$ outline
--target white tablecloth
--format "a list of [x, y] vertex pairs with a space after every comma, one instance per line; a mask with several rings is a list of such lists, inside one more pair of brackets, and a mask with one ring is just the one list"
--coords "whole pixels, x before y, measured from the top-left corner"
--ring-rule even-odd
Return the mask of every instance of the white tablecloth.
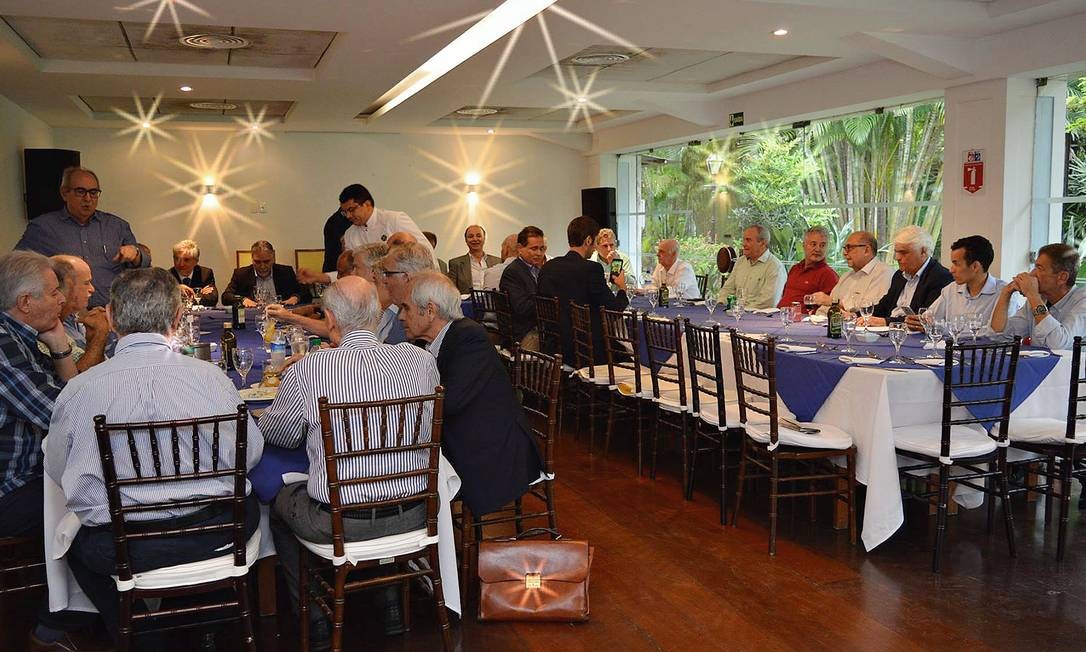
[[[66, 509], [66, 502], [62, 489], [46, 474], [44, 480], [44, 539], [50, 611], [68, 610], [98, 612], [76, 581], [64, 556], [80, 527], [77, 517]], [[438, 485], [439, 498], [438, 535], [439, 569], [446, 607], [460, 615], [461, 606], [454, 534], [450, 501], [460, 489], [461, 479], [442, 453], [439, 466]], [[261, 543], [259, 558], [274, 555], [275, 551], [269, 525], [268, 505], [261, 505], [260, 519]], [[306, 477], [302, 474], [284, 474], [291, 476], [291, 481]]]

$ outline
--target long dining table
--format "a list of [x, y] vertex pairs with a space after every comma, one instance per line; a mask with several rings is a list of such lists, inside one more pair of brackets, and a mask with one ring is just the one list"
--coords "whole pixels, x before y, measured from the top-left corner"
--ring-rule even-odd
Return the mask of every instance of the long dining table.
[[[778, 397], [800, 421], [815, 421], [835, 426], [851, 434], [857, 450], [856, 479], [866, 487], [861, 536], [865, 548], [870, 551], [885, 541], [904, 524], [904, 514], [893, 428], [930, 424], [938, 429], [943, 404], [942, 351], [926, 348], [923, 333], [909, 334], [900, 354], [924, 364], [891, 364], [884, 362], [895, 350], [881, 331], [872, 342], [852, 340], [854, 362], [844, 355], [845, 340], [827, 338], [825, 325], [802, 321], [783, 324], [775, 311], [744, 311], [738, 320], [719, 307], [713, 318], [720, 324], [725, 387], [735, 388], [729, 329], [734, 327], [741, 333], [772, 336], [779, 342], [782, 335], [792, 340], [776, 347]], [[1065, 414], [1067, 390], [1071, 371], [1070, 354], [1023, 345], [1018, 367], [1011, 416], [1032, 417]], [[711, 325], [709, 312], [702, 304], [652, 309], [640, 296], [632, 301], [630, 310], [651, 312], [664, 319], [684, 318], [699, 326]], [[959, 486], [954, 498], [962, 507], [977, 507], [983, 496]], [[971, 335], [963, 335], [963, 341], [972, 341]]]

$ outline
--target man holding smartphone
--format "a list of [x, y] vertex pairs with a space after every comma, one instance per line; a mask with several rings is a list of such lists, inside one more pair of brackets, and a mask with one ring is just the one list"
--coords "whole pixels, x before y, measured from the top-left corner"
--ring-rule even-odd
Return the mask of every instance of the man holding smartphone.
[[666, 284], [671, 296], [689, 300], [701, 298], [694, 270], [689, 262], [678, 258], [679, 252], [679, 245], [676, 239], [666, 239], [660, 241], [657, 247], [657, 254], [658, 264], [652, 274], [653, 283], [658, 288]]

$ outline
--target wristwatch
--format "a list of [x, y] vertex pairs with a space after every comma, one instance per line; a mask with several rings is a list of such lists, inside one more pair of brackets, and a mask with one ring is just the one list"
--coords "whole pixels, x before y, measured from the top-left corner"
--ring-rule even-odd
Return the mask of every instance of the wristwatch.
[[1042, 303], [1033, 308], [1032, 313], [1034, 317], [1040, 317], [1049, 313], [1049, 309], [1047, 305]]
[[51, 359], [57, 361], [62, 360], [71, 356], [73, 352], [73, 348], [70, 343], [67, 350], [63, 352], [50, 352]]

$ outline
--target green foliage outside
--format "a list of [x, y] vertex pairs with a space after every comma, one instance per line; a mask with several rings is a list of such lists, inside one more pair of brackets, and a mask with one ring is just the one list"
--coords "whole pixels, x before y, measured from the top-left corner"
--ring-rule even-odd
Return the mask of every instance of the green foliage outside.
[[[1086, 77], [1068, 82], [1066, 106], [1067, 112], [1068, 154], [1064, 196], [1079, 196], [1086, 195]], [[1064, 204], [1063, 225], [1064, 242], [1076, 246], [1081, 254], [1086, 254], [1086, 204]], [[1086, 275], [1086, 263], [1079, 271], [1079, 279]]]
[[[924, 104], [818, 122], [801, 129], [781, 128], [744, 133], [729, 139], [659, 148], [642, 155], [641, 195], [647, 219], [641, 244], [647, 270], [654, 266], [654, 246], [662, 238], [679, 238], [683, 258], [691, 261], [700, 274], [714, 268], [716, 251], [724, 243], [739, 247], [743, 227], [756, 222], [766, 224], [772, 232], [771, 250], [785, 262], [802, 258], [802, 237], [809, 225], [824, 225], [832, 234], [828, 263], [837, 267], [843, 266], [840, 244], [855, 229], [875, 232], [887, 260], [891, 259], [889, 236], [905, 225], [916, 223], [938, 237], [941, 227], [941, 208], [944, 111], [941, 101]], [[718, 173], [710, 175], [709, 158], [720, 164]]]

